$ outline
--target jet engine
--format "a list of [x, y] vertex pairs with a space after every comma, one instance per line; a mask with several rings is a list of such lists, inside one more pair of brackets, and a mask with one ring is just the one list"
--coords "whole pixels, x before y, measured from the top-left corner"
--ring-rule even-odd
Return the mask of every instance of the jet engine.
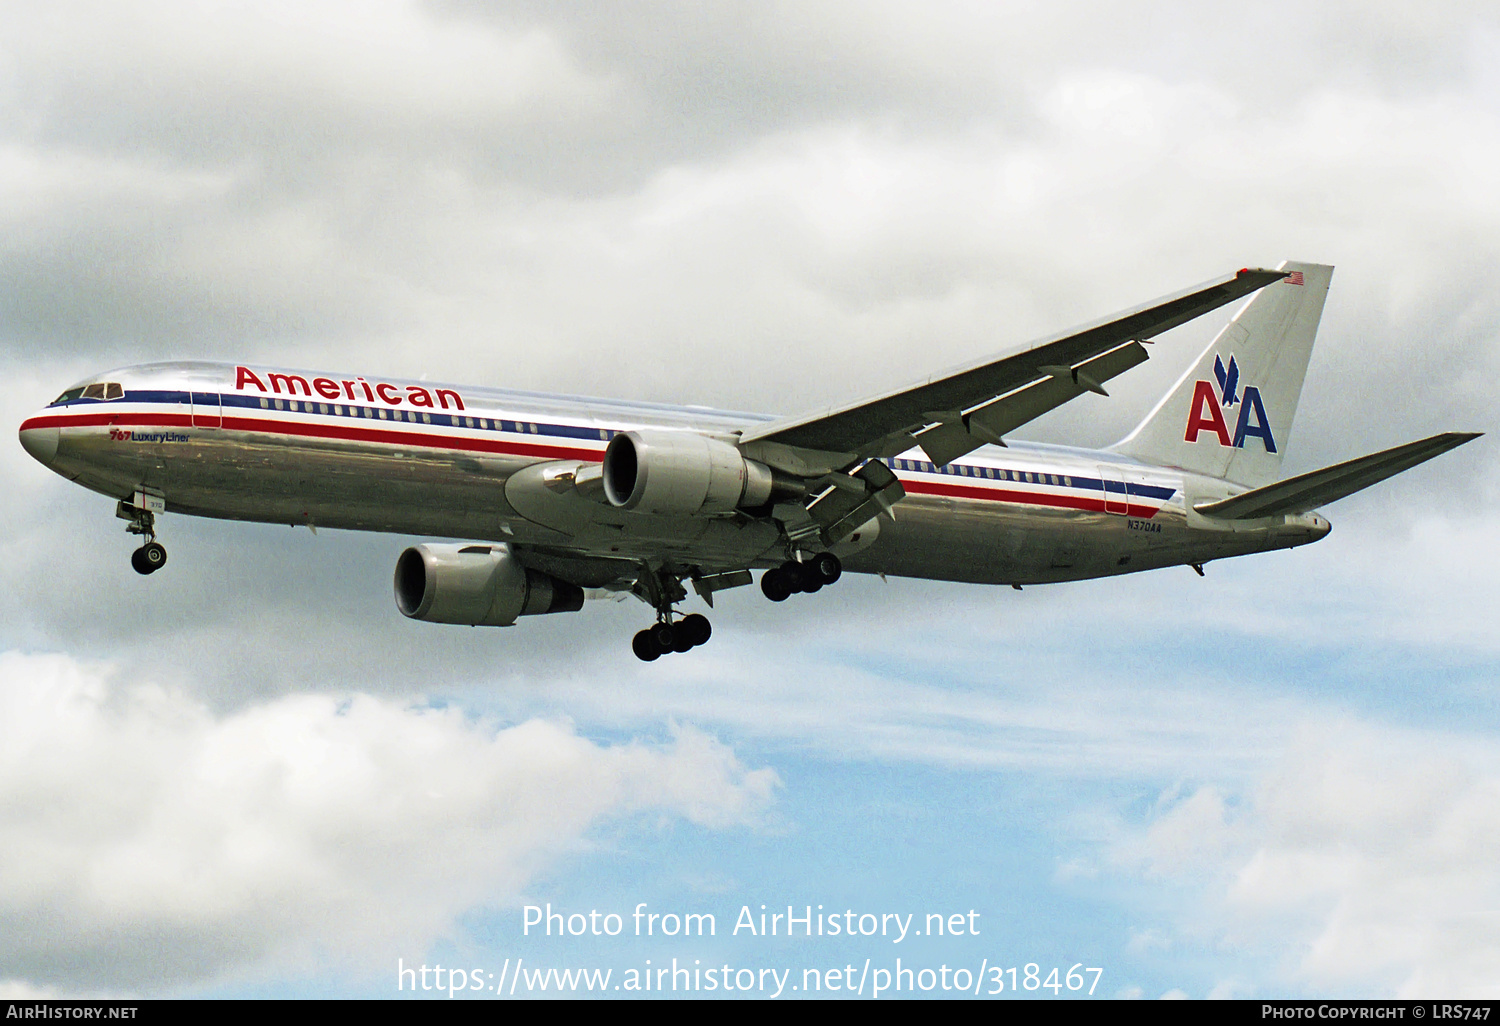
[[756, 508], [766, 505], [780, 488], [769, 466], [744, 458], [733, 445], [694, 432], [630, 431], [615, 435], [608, 445], [602, 464], [604, 494], [612, 506], [647, 513], [678, 515], [725, 513], [741, 508]]
[[424, 544], [406, 549], [398, 559], [394, 577], [396, 605], [406, 617], [432, 622], [472, 625], [509, 626], [520, 616], [580, 610], [584, 600], [581, 588], [523, 566], [504, 544]]

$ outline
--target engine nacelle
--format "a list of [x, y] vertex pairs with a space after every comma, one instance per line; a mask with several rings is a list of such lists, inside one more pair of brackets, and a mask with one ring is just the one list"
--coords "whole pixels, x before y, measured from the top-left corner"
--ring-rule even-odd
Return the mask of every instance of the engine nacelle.
[[425, 621], [455, 624], [505, 626], [513, 624], [519, 616], [580, 610], [585, 599], [581, 588], [523, 566], [504, 544], [424, 544], [406, 549], [398, 559], [394, 577], [396, 605], [404, 616]]
[[738, 509], [766, 506], [779, 486], [769, 466], [744, 458], [733, 445], [690, 431], [631, 431], [614, 435], [603, 458], [603, 482], [606, 498], [615, 507], [648, 513], [682, 515], [725, 513]]

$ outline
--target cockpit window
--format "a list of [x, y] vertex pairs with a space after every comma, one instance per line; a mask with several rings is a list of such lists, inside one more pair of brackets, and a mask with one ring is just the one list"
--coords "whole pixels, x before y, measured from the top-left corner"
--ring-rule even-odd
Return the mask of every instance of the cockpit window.
[[124, 390], [122, 384], [115, 382], [97, 382], [67, 390], [50, 405], [59, 405], [83, 398], [101, 400], [112, 400], [124, 398]]

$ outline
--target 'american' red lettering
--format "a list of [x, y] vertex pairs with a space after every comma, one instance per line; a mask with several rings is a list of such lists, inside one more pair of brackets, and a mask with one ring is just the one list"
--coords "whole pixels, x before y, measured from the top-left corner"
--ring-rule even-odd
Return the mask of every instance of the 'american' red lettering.
[[[420, 385], [401, 386], [386, 382], [372, 384], [361, 377], [349, 380], [314, 377], [311, 381], [298, 374], [269, 372], [264, 380], [247, 366], [236, 366], [235, 390], [243, 390], [250, 386], [263, 393], [302, 395], [313, 396], [314, 392], [327, 399], [349, 398], [356, 399], [356, 390], [363, 390], [368, 401], [380, 401], [393, 406], [408, 402], [413, 406], [447, 409], [465, 410], [465, 403], [457, 391], [445, 388], [429, 389]], [[401, 395], [404, 387], [408, 395]]]

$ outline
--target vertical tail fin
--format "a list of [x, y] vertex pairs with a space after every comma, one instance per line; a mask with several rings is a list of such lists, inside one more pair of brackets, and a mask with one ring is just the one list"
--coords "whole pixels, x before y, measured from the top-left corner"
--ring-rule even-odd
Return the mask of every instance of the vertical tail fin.
[[1252, 297], [1138, 427], [1112, 449], [1145, 461], [1223, 478], [1254, 487], [1277, 480], [1332, 273], [1332, 266], [1285, 261], [1279, 268], [1289, 276], [1268, 286]]

